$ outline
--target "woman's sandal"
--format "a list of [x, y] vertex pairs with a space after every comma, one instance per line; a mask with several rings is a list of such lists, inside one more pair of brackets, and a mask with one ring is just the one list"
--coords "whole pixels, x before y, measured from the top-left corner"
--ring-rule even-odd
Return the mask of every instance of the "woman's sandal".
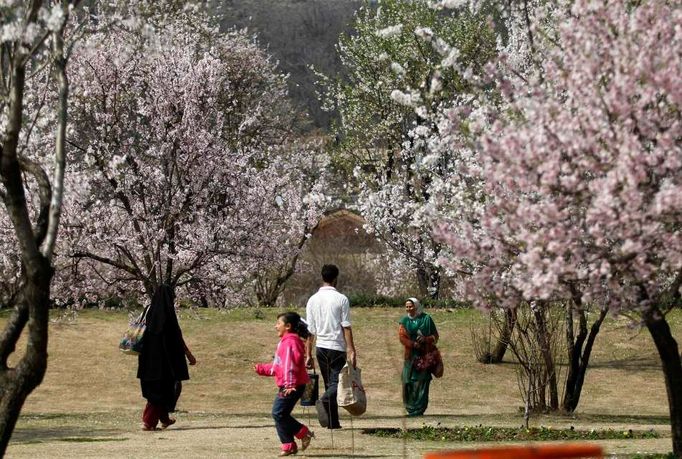
[[176, 419], [174, 418], [169, 418], [169, 421], [166, 423], [161, 422], [161, 429], [165, 429], [174, 424], [175, 422], [176, 424]]

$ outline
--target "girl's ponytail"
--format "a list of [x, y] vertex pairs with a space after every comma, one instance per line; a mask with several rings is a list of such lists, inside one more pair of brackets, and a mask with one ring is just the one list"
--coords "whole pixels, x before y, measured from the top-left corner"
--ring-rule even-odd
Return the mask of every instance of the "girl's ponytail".
[[290, 324], [292, 331], [298, 334], [301, 338], [305, 339], [310, 336], [307, 325], [302, 319], [299, 314], [295, 312], [289, 311], [278, 315], [278, 319], [280, 317], [285, 324]]

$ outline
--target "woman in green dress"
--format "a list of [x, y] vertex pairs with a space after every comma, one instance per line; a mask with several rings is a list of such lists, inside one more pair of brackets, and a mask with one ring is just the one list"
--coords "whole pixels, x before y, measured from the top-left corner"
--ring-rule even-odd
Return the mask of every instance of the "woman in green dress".
[[402, 373], [403, 395], [403, 400], [408, 416], [418, 416], [423, 415], [427, 408], [432, 369], [436, 362], [430, 362], [429, 359], [440, 359], [436, 346], [439, 336], [435, 325], [432, 319], [428, 314], [424, 313], [419, 301], [415, 298], [408, 298], [405, 304], [407, 315], [400, 319], [399, 332], [400, 341], [405, 347], [404, 359], [405, 359]]

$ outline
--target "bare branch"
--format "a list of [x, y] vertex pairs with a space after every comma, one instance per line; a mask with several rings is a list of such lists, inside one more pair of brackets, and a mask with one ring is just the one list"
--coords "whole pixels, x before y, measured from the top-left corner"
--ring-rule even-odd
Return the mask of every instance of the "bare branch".
[[139, 278], [140, 273], [133, 267], [129, 266], [124, 263], [115, 260], [108, 257], [101, 256], [90, 252], [77, 252], [71, 255], [72, 258], [86, 258], [100, 262], [114, 267], [120, 269], [129, 273], [137, 278]]
[[[48, 260], [52, 258], [57, 237], [58, 228], [61, 217], [61, 212], [64, 190], [64, 179], [66, 164], [66, 142], [67, 112], [69, 85], [66, 69], [66, 60], [64, 56], [64, 47], [63, 30], [66, 23], [66, 19], [61, 29], [53, 34], [52, 48], [59, 89], [58, 122], [55, 146], [53, 177], [53, 191], [50, 204], [48, 226], [46, 236], [41, 248], [41, 252]], [[64, 15], [68, 18], [68, 3], [63, 3]]]
[[48, 215], [52, 191], [48, 176], [43, 169], [40, 164], [25, 157], [19, 155], [18, 159], [21, 169], [34, 177], [39, 187], [39, 193], [40, 207], [34, 235], [37, 244], [39, 245], [46, 235]]

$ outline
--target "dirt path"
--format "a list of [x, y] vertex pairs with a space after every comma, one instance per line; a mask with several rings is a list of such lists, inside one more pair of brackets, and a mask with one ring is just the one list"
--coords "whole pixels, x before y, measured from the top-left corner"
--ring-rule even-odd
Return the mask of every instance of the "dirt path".
[[[137, 457], [256, 458], [278, 457], [279, 447], [272, 421], [269, 417], [255, 415], [199, 414], [179, 413], [177, 424], [164, 431], [144, 432], [139, 429], [133, 411], [121, 416], [107, 416], [106, 412], [90, 416], [64, 415], [28, 418], [25, 425], [17, 429], [7, 454], [9, 458], [133, 458]], [[398, 416], [355, 418], [352, 429], [348, 418], [343, 419], [344, 429], [332, 432], [316, 427], [316, 436], [306, 454], [300, 453], [298, 457], [420, 458], [425, 452], [441, 449], [458, 449], [479, 446], [499, 446], [499, 444], [408, 441], [373, 437], [362, 433], [363, 427], [389, 427], [416, 428], [426, 424], [448, 426], [475, 425], [479, 419], [482, 423], [502, 425], [506, 422], [491, 422], [490, 416], [444, 416], [432, 415], [417, 419], [406, 419]], [[647, 440], [613, 440], [597, 442], [613, 457], [627, 457], [638, 452], [665, 453], [670, 450], [670, 440], [666, 432], [667, 426], [642, 424], [637, 429], [656, 428], [663, 438]], [[295, 415], [302, 421], [308, 423], [308, 413], [298, 408]], [[632, 428], [631, 423], [621, 425], [623, 429]], [[609, 428], [617, 428], [618, 424], [608, 423]]]

